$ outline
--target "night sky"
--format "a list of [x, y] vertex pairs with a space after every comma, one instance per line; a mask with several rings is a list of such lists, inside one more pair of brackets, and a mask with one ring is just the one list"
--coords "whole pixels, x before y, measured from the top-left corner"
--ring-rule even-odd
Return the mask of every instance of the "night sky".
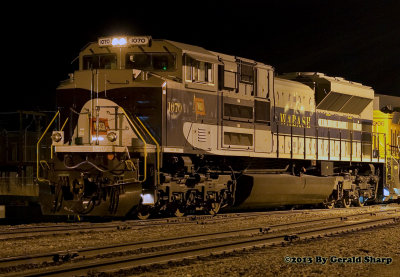
[[88, 42], [97, 41], [97, 37], [117, 34], [138, 35], [150, 35], [154, 38], [166, 39], [201, 46], [209, 50], [252, 59], [274, 66], [277, 73], [298, 71], [319, 72], [372, 86], [378, 93], [394, 95], [400, 95], [400, 1], [329, 1], [325, 0], [313, 1], [204, 1], [197, 0], [180, 2], [156, 1], [151, 4], [134, 4], [147, 1], [111, 2], [91, 1], [87, 3], [54, 1], [55, 4], [22, 4], [3, 10], [3, 14], [12, 16], [2, 18], [3, 40], [3, 61], [6, 61], [7, 73], [3, 74], [2, 111], [21, 109], [35, 110], [40, 109], [54, 110], [54, 101], [55, 89], [60, 81], [68, 78], [68, 74], [76, 68], [70, 64]]

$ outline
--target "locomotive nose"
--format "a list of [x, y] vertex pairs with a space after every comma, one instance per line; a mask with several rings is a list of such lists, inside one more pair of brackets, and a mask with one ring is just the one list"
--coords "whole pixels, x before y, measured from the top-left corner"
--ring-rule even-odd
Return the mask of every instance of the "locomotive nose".
[[[63, 131], [53, 131], [52, 138], [53, 159], [52, 165], [45, 169], [50, 180], [42, 179], [43, 187], [41, 193], [45, 211], [60, 213], [75, 213], [88, 215], [111, 216], [124, 216], [145, 200], [146, 204], [149, 200], [149, 196], [154, 197], [154, 193], [143, 193], [142, 184], [148, 180], [148, 165], [151, 164], [150, 160], [159, 162], [158, 157], [152, 157], [159, 154], [159, 146], [148, 142], [153, 138], [139, 118], [133, 118], [121, 107], [114, 102], [106, 99], [95, 99], [87, 102], [82, 108], [75, 121], [71, 117], [70, 123], [73, 130], [71, 138], [65, 138]], [[158, 170], [156, 163], [151, 171]], [[150, 202], [154, 203], [154, 199]]]

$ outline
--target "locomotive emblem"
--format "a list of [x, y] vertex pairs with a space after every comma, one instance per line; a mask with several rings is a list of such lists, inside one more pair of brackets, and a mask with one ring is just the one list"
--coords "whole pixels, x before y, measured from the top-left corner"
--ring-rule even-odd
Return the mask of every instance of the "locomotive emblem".
[[302, 116], [292, 115], [288, 115], [284, 113], [280, 113], [280, 121], [281, 125], [283, 125], [295, 127], [307, 128], [311, 128], [310, 124], [311, 118], [310, 116]]
[[202, 98], [194, 98], [194, 102], [196, 115], [206, 115], [205, 108], [204, 99]]

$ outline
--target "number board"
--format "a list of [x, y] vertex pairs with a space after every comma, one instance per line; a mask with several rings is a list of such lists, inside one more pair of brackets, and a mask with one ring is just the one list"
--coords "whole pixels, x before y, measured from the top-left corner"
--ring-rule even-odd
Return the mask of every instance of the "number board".
[[135, 36], [133, 37], [129, 37], [128, 40], [128, 44], [131, 45], [140, 46], [144, 46], [149, 45], [150, 38], [146, 36], [140, 36], [142, 37]]

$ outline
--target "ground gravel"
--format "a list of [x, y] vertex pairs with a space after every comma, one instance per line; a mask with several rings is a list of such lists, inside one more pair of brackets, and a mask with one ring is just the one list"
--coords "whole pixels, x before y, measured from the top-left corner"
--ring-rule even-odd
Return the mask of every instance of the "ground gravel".
[[[196, 276], [341, 276], [400, 276], [400, 224], [367, 231], [319, 239], [307, 242], [298, 242], [291, 245], [277, 246], [220, 256], [144, 268], [121, 272], [113, 275], [118, 276], [183, 276], [187, 277]], [[350, 214], [366, 212], [372, 212], [400, 207], [399, 205], [393, 204], [382, 206], [372, 206], [361, 209], [357, 208], [325, 210], [321, 211], [309, 210], [289, 215], [285, 214], [266, 215], [244, 219], [227, 220], [214, 223], [208, 223], [201, 221], [195, 224], [157, 226], [138, 230], [122, 228], [113, 231], [95, 232], [82, 232], [38, 237], [27, 239], [12, 239], [0, 241], [0, 257], [5, 257], [43, 253], [119, 243], [157, 239], [164, 237], [173, 237], [221, 231], [229, 229], [237, 229], [251, 227], [266, 227], [270, 225], [334, 216], [344, 216]], [[376, 258], [391, 257], [392, 261], [389, 265], [364, 263], [334, 263], [328, 262], [324, 265], [315, 263], [315, 256], [328, 257], [360, 257], [364, 259], [367, 255]], [[311, 257], [313, 262], [294, 264], [285, 262], [285, 257]], [[0, 226], [0, 230], [9, 227], [7, 226]]]
[[[300, 242], [290, 245], [269, 247], [257, 250], [242, 252], [223, 257], [214, 257], [193, 261], [186, 265], [178, 264], [167, 266], [153, 270], [148, 268], [128, 274], [142, 277], [153, 276], [183, 276], [188, 277], [193, 276], [400, 276], [400, 224], [393, 226], [347, 234], [343, 236], [336, 236], [304, 242]], [[389, 257], [394, 260], [390, 265], [381, 264], [361, 263], [332, 263], [328, 261], [325, 265], [315, 263], [315, 256], [330, 257], [361, 257], [362, 261], [366, 257]], [[308, 263], [293, 264], [285, 262], [285, 257], [312, 257], [314, 262]], [[124, 275], [124, 273], [114, 275]]]

